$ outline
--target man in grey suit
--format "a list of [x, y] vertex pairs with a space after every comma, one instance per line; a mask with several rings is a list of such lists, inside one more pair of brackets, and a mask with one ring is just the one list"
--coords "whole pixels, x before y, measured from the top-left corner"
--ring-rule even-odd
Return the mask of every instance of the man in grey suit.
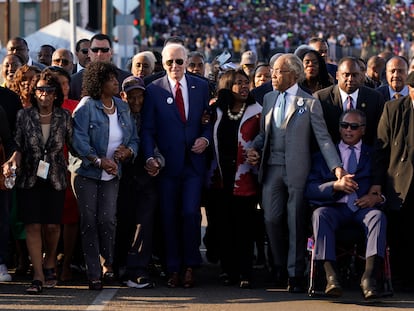
[[266, 229], [272, 251], [276, 273], [286, 268], [285, 251], [283, 235], [283, 230], [286, 226], [286, 214], [288, 227], [289, 243], [287, 261], [287, 267], [289, 279], [288, 286], [288, 292], [304, 292], [304, 282], [307, 222], [305, 202], [303, 197], [306, 179], [311, 165], [311, 137], [313, 132], [330, 170], [331, 169], [339, 179], [344, 173], [340, 159], [326, 127], [320, 102], [299, 88], [297, 83], [303, 76], [303, 66], [301, 60], [293, 54], [284, 54], [277, 59], [273, 67], [272, 82], [275, 90], [265, 95], [262, 110], [260, 131], [247, 155], [250, 162], [257, 165], [260, 159], [259, 181], [263, 184], [262, 195], [262, 204], [264, 211]]

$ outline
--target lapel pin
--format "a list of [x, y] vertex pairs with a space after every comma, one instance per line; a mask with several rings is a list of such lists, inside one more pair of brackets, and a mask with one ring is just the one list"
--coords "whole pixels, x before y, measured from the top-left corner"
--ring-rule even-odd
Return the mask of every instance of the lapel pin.
[[173, 102], [173, 98], [172, 97], [168, 97], [167, 100], [167, 104], [172, 104]]

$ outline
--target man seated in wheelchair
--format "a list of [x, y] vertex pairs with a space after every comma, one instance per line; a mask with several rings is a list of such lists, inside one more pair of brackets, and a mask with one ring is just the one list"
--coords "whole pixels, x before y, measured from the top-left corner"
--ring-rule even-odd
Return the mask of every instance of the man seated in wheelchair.
[[377, 287], [377, 276], [383, 264], [386, 248], [386, 217], [380, 209], [386, 198], [377, 192], [370, 193], [371, 181], [371, 163], [372, 149], [361, 141], [365, 131], [366, 118], [364, 112], [357, 110], [348, 110], [342, 114], [339, 124], [341, 139], [337, 148], [343, 162], [344, 168], [348, 173], [338, 180], [329, 169], [320, 153], [316, 154], [314, 157], [305, 192], [307, 198], [312, 206], [316, 206], [312, 216], [312, 222], [314, 238], [314, 252], [313, 257], [319, 265], [324, 267], [327, 283], [325, 290], [325, 294], [332, 297], [338, 297], [342, 295], [342, 289], [335, 270], [336, 255], [335, 250], [335, 231], [340, 227], [353, 222], [358, 223], [364, 230], [366, 238], [366, 255], [365, 270], [362, 276], [360, 285], [365, 299], [372, 299], [380, 296]]

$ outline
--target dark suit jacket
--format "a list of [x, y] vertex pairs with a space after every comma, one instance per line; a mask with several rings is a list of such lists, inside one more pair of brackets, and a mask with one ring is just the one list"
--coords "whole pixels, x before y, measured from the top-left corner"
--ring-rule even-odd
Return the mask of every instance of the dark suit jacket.
[[389, 86], [388, 85], [384, 85], [382, 86], [381, 86], [375, 89], [377, 91], [382, 94], [382, 95], [384, 99], [384, 101], [388, 101], [392, 98], [390, 98]]
[[142, 116], [142, 130], [141, 135], [143, 152], [146, 159], [154, 156], [154, 149], [157, 145], [160, 152], [165, 158], [165, 167], [162, 172], [168, 176], [177, 176], [182, 173], [185, 165], [190, 161], [196, 172], [203, 174], [206, 168], [206, 162], [205, 151], [201, 154], [197, 154], [191, 151], [191, 148], [197, 138], [202, 137], [206, 138], [211, 142], [212, 133], [211, 122], [206, 124], [202, 124], [202, 116], [204, 112], [208, 107], [209, 94], [208, 83], [202, 79], [186, 74], [185, 76], [187, 81], [189, 102], [189, 108], [187, 120], [185, 123], [181, 120], [175, 100], [169, 84], [167, 76], [157, 79], [147, 86]]
[[[376, 91], [364, 86], [359, 88], [359, 93], [356, 108], [363, 111], [366, 115], [367, 121], [365, 134], [362, 140], [369, 145], [373, 146], [376, 138], [377, 127], [384, 105], [384, 100], [381, 94]], [[339, 127], [339, 121], [340, 117], [343, 112], [343, 106], [338, 85], [334, 85], [318, 91], [314, 95], [321, 103], [326, 124], [333, 141], [337, 144], [340, 140]]]
[[[85, 69], [82, 70], [76, 73], [71, 76], [71, 82], [70, 86], [69, 99], [78, 100], [78, 102], [81, 98], [82, 88], [83, 74]], [[117, 79], [119, 83], [119, 88], [121, 88], [123, 80], [128, 77], [132, 75], [132, 73], [117, 68]], [[121, 97], [120, 96], [118, 91], [117, 97]]]
[[409, 195], [414, 196], [409, 191], [413, 181], [414, 167], [414, 130], [413, 109], [410, 96], [406, 96], [395, 100], [388, 101], [384, 108], [378, 127], [378, 138], [375, 150], [375, 157], [374, 184], [383, 185], [385, 194], [387, 198], [387, 206], [391, 209], [396, 210], [400, 209], [402, 205]]
[[[335, 203], [344, 196], [347, 194], [344, 192], [333, 192], [333, 184], [337, 179], [333, 173], [328, 167], [321, 153], [317, 152], [313, 157], [311, 170], [306, 185], [305, 196], [309, 201], [310, 204], [314, 206], [324, 206]], [[362, 144], [360, 157], [354, 179], [358, 183], [359, 187], [357, 191], [357, 196], [360, 197], [366, 194], [371, 186], [371, 177], [372, 171], [371, 166], [373, 153], [371, 147], [364, 144]], [[338, 150], [338, 154], [340, 154], [339, 149]]]
[[16, 118], [18, 110], [23, 109], [22, 104], [18, 95], [12, 91], [7, 88], [1, 87], [0, 88], [0, 105], [4, 110], [6, 113], [8, 121], [9, 126], [12, 133], [14, 133], [14, 132], [16, 125]]
[[272, 81], [268, 81], [260, 86], [255, 88], [251, 90], [251, 94], [259, 104], [263, 106], [263, 99], [266, 93], [273, 91]]
[[47, 66], [44, 65], [44, 64], [37, 62], [33, 60], [32, 61], [32, 66], [36, 66], [37, 67], [41, 70], [45, 69]]

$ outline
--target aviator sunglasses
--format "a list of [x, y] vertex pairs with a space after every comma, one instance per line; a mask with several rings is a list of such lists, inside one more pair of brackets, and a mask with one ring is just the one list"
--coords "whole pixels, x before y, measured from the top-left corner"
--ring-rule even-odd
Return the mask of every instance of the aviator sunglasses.
[[178, 65], [183, 65], [184, 61], [183, 59], [172, 59], [168, 60], [165, 62], [167, 66], [170, 66], [168, 67], [172, 66], [174, 62]]

